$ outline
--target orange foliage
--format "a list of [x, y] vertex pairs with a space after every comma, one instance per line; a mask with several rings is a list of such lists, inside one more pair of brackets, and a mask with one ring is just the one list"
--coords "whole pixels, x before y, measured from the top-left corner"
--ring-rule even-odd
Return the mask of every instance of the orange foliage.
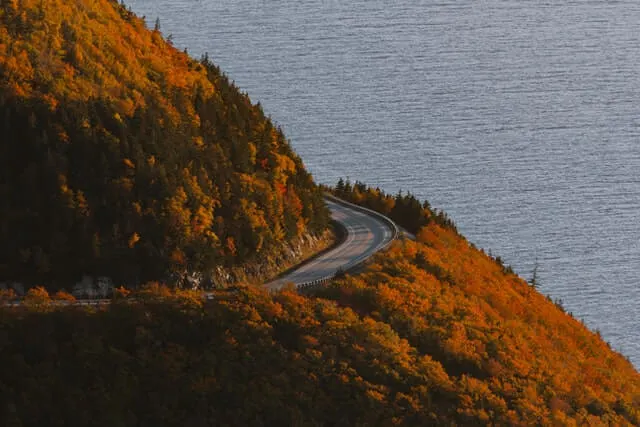
[[118, 287], [119, 288], [114, 289], [114, 298], [117, 299], [127, 298], [131, 293], [131, 291], [127, 289], [122, 286]]
[[13, 300], [17, 298], [17, 296], [14, 290], [12, 289], [0, 289], [0, 302], [12, 301]]
[[54, 294], [53, 298], [54, 300], [63, 301], [67, 301], [71, 302], [76, 300], [76, 298], [72, 295], [67, 292], [60, 290]]
[[[4, 74], [14, 86], [14, 96], [45, 98], [54, 110], [57, 98], [79, 101], [105, 96], [120, 99], [123, 114], [132, 114], [136, 106], [144, 106], [144, 97], [136, 96], [136, 92], [187, 92], [197, 86], [208, 96], [212, 96], [216, 89], [207, 78], [203, 67], [193, 66], [193, 61], [185, 54], [154, 39], [153, 33], [145, 30], [145, 23], [130, 13], [127, 19], [131, 25], [122, 25], [120, 9], [107, 0], [99, 0], [83, 6], [83, 13], [79, 13], [75, 5], [59, 0], [49, 0], [38, 2], [24, 0], [21, 4], [19, 10], [37, 9], [46, 11], [47, 22], [36, 22], [33, 30], [13, 47], [15, 55], [0, 55], [0, 68], [4, 68]], [[47, 47], [32, 59], [27, 55], [28, 49], [22, 49], [26, 45]], [[73, 43], [64, 38], [60, 28], [68, 27], [68, 22], [73, 22]], [[32, 90], [35, 82], [38, 87], [54, 88], [54, 93], [40, 93]], [[152, 82], [147, 78], [149, 65], [156, 74]], [[109, 38], [96, 40], [92, 34], [109, 34]], [[35, 74], [34, 69], [46, 67], [47, 73]], [[65, 82], [70, 84], [60, 86], [59, 82]], [[0, 53], [6, 50], [1, 44]], [[0, 33], [0, 40], [6, 39]]]
[[23, 302], [25, 306], [31, 309], [41, 309], [48, 306], [51, 300], [50, 296], [45, 288], [40, 286], [37, 286], [30, 289], [24, 299]]
[[[198, 62], [163, 39], [159, 31], [148, 31], [144, 21], [114, 0], [71, 1], [57, 0], [10, 0], [0, 5], [0, 106], [5, 113], [0, 129], [0, 168], [15, 179], [6, 196], [10, 204], [0, 224], [1, 255], [0, 276], [29, 285], [41, 283], [54, 289], [85, 274], [96, 275], [105, 267], [116, 281], [134, 286], [137, 282], [170, 277], [185, 270], [211, 271], [221, 264], [236, 266], [282, 255], [283, 243], [306, 232], [323, 233], [329, 220], [320, 192], [280, 129], [205, 56]], [[57, 190], [49, 187], [59, 175]], [[136, 248], [122, 256], [122, 248]], [[24, 216], [34, 216], [34, 221], [23, 221]]]
[[[79, 408], [62, 404], [66, 396], [82, 393], [85, 381], [68, 381], [68, 367], [87, 366], [86, 381], [102, 383], [98, 396], [113, 403], [109, 418], [125, 425], [132, 415], [145, 420], [198, 420], [198, 424], [227, 424], [250, 425], [257, 419], [268, 425], [639, 425], [640, 379], [631, 366], [601, 343], [597, 337], [542, 298], [522, 293], [517, 280], [503, 274], [493, 261], [462, 243], [442, 252], [438, 270], [427, 262], [429, 247], [405, 241], [383, 254], [359, 277], [348, 277], [321, 293], [330, 299], [302, 296], [292, 289], [273, 294], [250, 286], [214, 292], [206, 302], [194, 291], [172, 290], [158, 283], [149, 283], [124, 304], [115, 303], [95, 312], [57, 306], [55, 310], [70, 310], [63, 316], [41, 314], [54, 308], [46, 307], [38, 313], [11, 309], [0, 312], [6, 335], [2, 354], [7, 360], [18, 360], [19, 376], [8, 370], [0, 372], [0, 381], [16, 392], [7, 396], [19, 419], [33, 420], [35, 425], [76, 415]], [[549, 316], [553, 330], [572, 332], [550, 341], [551, 328], [510, 315], [508, 307], [490, 310], [487, 293], [518, 293], [534, 317]], [[476, 294], [462, 292], [457, 273], [443, 280], [451, 262], [477, 263]], [[81, 407], [88, 420], [104, 410], [96, 398]], [[53, 383], [60, 392], [43, 401], [35, 399]], [[19, 356], [26, 346], [52, 351], [34, 351], [29, 358]], [[585, 370], [574, 364], [575, 360], [586, 361]], [[113, 363], [124, 364], [128, 369], [113, 369]], [[155, 397], [150, 401], [140, 401], [140, 395]], [[522, 365], [517, 370], [511, 365], [515, 360]], [[54, 351], [69, 348], [76, 351]]]
[[[640, 424], [640, 410], [640, 396], [640, 376], [626, 359], [614, 351], [600, 338], [518, 277], [508, 273], [491, 258], [475, 248], [453, 231], [432, 223], [416, 233], [418, 242], [402, 241], [376, 257], [362, 275], [345, 279], [318, 293], [388, 324], [420, 352], [429, 355], [442, 364], [450, 378], [466, 390], [460, 412], [488, 422], [503, 424], [527, 424], [532, 420], [560, 420], [580, 424], [584, 422], [626, 425]], [[577, 408], [584, 408], [585, 414], [576, 413]], [[478, 408], [493, 408], [489, 412]]]

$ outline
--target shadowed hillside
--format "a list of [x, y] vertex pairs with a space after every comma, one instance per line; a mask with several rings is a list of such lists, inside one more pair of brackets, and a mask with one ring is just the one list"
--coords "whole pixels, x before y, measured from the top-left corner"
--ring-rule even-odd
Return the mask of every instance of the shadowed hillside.
[[194, 271], [207, 271], [216, 266], [232, 266], [267, 256], [283, 243], [308, 231], [317, 233], [326, 227], [328, 215], [314, 182], [277, 127], [206, 58], [199, 62], [170, 46], [157, 31], [148, 31], [143, 21], [113, 1], [8, 0], [0, 6], [0, 230], [0, 280], [68, 286], [85, 274], [111, 276], [116, 282], [133, 284], [153, 279], [164, 279]]
[[110, 276], [122, 284], [150, 283], [134, 292], [118, 288], [110, 304], [94, 307], [73, 305], [73, 296], [59, 291], [51, 299], [46, 289], [34, 286], [17, 307], [5, 304], [16, 295], [0, 288], [0, 426], [204, 426], [523, 425], [640, 425], [640, 374], [597, 335], [493, 258], [472, 247], [447, 216], [409, 194], [393, 197], [359, 183], [342, 182], [334, 191], [343, 197], [388, 214], [416, 237], [416, 241], [401, 240], [373, 258], [361, 274], [340, 278], [304, 296], [291, 289], [276, 294], [248, 286], [212, 292], [206, 300], [197, 292], [161, 286], [176, 276], [257, 262], [277, 252], [285, 242], [326, 228], [328, 216], [319, 191], [278, 128], [206, 59], [198, 63], [174, 48], [123, 7], [107, 0], [8, 0], [0, 6], [0, 282], [16, 280], [56, 288], [78, 279], [82, 274]]
[[22, 426], [36, 426], [63, 420], [75, 420], [75, 425], [153, 425], [176, 426], [227, 425], [472, 425], [604, 425], [619, 426], [640, 424], [640, 377], [631, 364], [593, 333], [515, 275], [505, 272], [494, 260], [469, 245], [461, 236], [434, 223], [419, 231], [419, 242], [399, 242], [375, 258], [363, 274], [344, 278], [308, 297], [289, 290], [275, 295], [252, 287], [217, 293], [212, 301], [202, 301], [198, 294], [151, 285], [135, 294], [135, 300], [121, 297], [99, 311], [50, 305], [42, 292], [31, 292], [22, 308], [0, 308], [0, 330], [4, 331], [0, 364], [11, 367], [0, 372], [0, 400], [4, 426], [21, 419]]

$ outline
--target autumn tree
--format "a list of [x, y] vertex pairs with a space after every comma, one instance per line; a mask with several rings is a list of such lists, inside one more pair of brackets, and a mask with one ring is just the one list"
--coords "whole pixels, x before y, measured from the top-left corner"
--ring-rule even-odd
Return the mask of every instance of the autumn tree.
[[326, 229], [329, 216], [320, 191], [279, 128], [207, 58], [197, 61], [163, 41], [159, 28], [150, 32], [143, 21], [115, 1], [99, 0], [90, 6], [56, 0], [37, 2], [7, 3], [0, 7], [0, 193], [0, 280], [45, 285], [53, 290], [75, 283], [83, 276], [110, 276], [118, 283], [134, 286], [153, 280], [169, 281], [193, 272], [209, 275], [217, 266], [236, 267], [278, 255], [288, 241], [305, 233], [320, 234]]

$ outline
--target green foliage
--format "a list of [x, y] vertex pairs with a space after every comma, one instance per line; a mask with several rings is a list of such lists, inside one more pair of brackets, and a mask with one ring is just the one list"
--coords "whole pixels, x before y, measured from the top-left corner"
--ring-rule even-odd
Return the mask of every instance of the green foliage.
[[149, 280], [169, 280], [173, 275], [245, 263], [272, 252], [284, 242], [307, 231], [316, 232], [326, 229], [328, 214], [314, 181], [279, 129], [206, 58], [198, 62], [164, 42], [158, 31], [147, 31], [143, 22], [122, 6], [107, 0], [86, 3], [57, 0], [19, 0], [4, 2], [0, 8], [0, 208], [0, 281], [15, 280], [30, 284], [41, 283], [54, 288], [71, 285], [84, 274], [111, 277], [118, 283], [136, 284]]

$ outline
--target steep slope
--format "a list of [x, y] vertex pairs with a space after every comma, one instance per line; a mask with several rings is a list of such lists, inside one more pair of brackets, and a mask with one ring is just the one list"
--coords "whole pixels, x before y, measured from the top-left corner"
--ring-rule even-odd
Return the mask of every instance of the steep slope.
[[404, 241], [376, 258], [363, 275], [336, 283], [319, 294], [391, 328], [417, 352], [438, 363], [461, 395], [468, 396], [457, 409], [461, 413], [491, 423], [529, 425], [535, 420], [554, 425], [638, 425], [640, 421], [640, 376], [628, 360], [612, 350], [603, 340], [556, 304], [452, 231], [433, 223], [419, 231], [418, 242]]
[[[362, 274], [341, 279], [309, 296], [287, 291], [275, 294], [251, 287], [215, 293], [213, 300], [152, 284], [126, 298], [122, 289], [111, 304], [97, 309], [49, 304], [46, 291], [35, 288], [18, 308], [0, 304], [0, 410], [0, 425], [177, 425], [629, 425], [640, 425], [640, 376], [630, 363], [566, 312], [461, 237], [449, 219], [411, 196], [390, 197], [361, 185], [337, 189], [352, 200], [390, 214], [419, 240], [399, 242], [375, 258]], [[106, 274], [125, 284], [243, 263], [276, 251], [279, 244], [304, 232], [324, 229], [327, 218], [319, 192], [278, 129], [206, 59], [198, 63], [169, 45], [124, 8], [110, 1], [11, 0], [1, 3], [0, 23], [0, 279], [63, 285], [83, 274]]]
[[629, 362], [611, 350], [608, 344], [565, 311], [561, 304], [541, 295], [532, 284], [526, 283], [497, 257], [493, 258], [466, 241], [446, 214], [432, 209], [427, 201], [421, 202], [409, 193], [392, 196], [359, 182], [340, 181], [333, 192], [348, 200], [388, 215], [416, 236], [417, 242], [407, 241], [377, 258], [366, 273], [353, 280], [343, 281], [319, 294], [390, 325], [413, 346], [441, 363], [452, 378], [471, 381], [472, 388], [480, 388], [484, 397], [499, 405], [475, 413], [493, 421], [528, 424], [534, 419], [552, 420], [554, 424], [579, 423], [619, 425], [630, 422], [634, 425], [640, 423], [640, 376]]
[[419, 242], [397, 242], [386, 252], [379, 254], [363, 274], [338, 280], [312, 297], [289, 291], [275, 294], [251, 287], [216, 293], [214, 300], [202, 301], [198, 294], [151, 285], [135, 294], [135, 300], [117, 298], [112, 305], [96, 311], [48, 305], [43, 293], [33, 292], [21, 308], [0, 307], [0, 365], [12, 367], [0, 371], [0, 421], [5, 425], [39, 426], [43, 423], [73, 425], [138, 425], [427, 425], [602, 425], [621, 426], [640, 425], [640, 377], [631, 364], [587, 328], [452, 231], [433, 223], [419, 232]]
[[68, 286], [84, 274], [110, 276], [118, 282], [132, 284], [151, 279], [162, 279], [192, 271], [209, 271], [212, 267], [236, 265], [270, 254], [282, 243], [307, 231], [316, 232], [326, 228], [328, 216], [317, 188], [279, 129], [206, 58], [198, 63], [166, 42], [158, 31], [147, 31], [143, 21], [112, 0], [8, 0], [0, 8], [0, 225], [0, 280]]

